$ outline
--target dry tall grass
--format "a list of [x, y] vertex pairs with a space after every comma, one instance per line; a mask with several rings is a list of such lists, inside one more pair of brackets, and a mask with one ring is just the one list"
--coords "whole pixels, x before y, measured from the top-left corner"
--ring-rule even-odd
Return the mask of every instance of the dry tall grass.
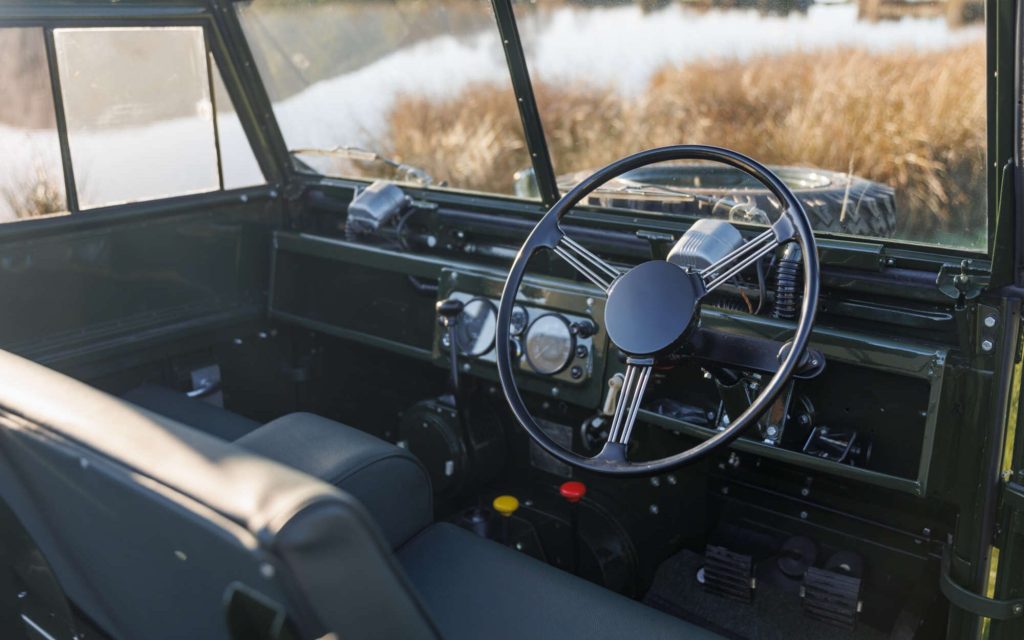
[[4, 212], [4, 208], [13, 219], [22, 219], [39, 217], [57, 213], [65, 212], [67, 208], [64, 187], [41, 167], [37, 167], [32, 176], [0, 189], [0, 206], [0, 213]]
[[[769, 163], [810, 166], [852, 173], [896, 187], [900, 221], [897, 236], [933, 240], [952, 235], [976, 243], [985, 221], [985, 108], [984, 45], [980, 42], [944, 51], [879, 53], [850, 49], [810, 54], [798, 52], [740, 61], [714, 61], [661, 69], [641, 96], [629, 99], [597, 84], [534, 83], [551, 150], [559, 173], [595, 167], [646, 147], [678, 143], [708, 143], [734, 148]], [[395, 158], [416, 164], [460, 187], [507, 192], [513, 172], [528, 162], [514, 99], [505, 87], [477, 84], [444, 101], [409, 95], [398, 100], [389, 116], [390, 138], [384, 145]]]

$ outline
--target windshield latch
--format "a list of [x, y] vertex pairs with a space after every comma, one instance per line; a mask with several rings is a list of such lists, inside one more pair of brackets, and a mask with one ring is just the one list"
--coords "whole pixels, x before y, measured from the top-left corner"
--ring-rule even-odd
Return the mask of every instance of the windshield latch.
[[957, 301], [958, 307], [963, 305], [965, 301], [977, 298], [989, 284], [992, 276], [988, 270], [972, 266], [972, 260], [965, 259], [958, 265], [942, 265], [936, 278], [936, 284], [942, 293]]

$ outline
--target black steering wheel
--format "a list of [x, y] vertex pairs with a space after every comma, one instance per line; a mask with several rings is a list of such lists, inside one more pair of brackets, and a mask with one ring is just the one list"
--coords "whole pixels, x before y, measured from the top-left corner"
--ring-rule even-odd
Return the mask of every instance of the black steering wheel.
[[[612, 163], [587, 178], [560, 199], [535, 226], [513, 261], [500, 302], [496, 327], [497, 363], [502, 389], [516, 419], [536, 443], [553, 456], [572, 466], [608, 475], [631, 476], [662, 473], [698, 459], [728, 444], [765, 413], [793, 375], [806, 349], [814, 320], [819, 288], [819, 267], [815, 242], [805, 210], [790, 189], [770, 170], [748, 157], [730, 150], [711, 146], [681, 145], [647, 150]], [[795, 240], [801, 246], [803, 259], [803, 298], [797, 326], [789, 348], [780, 351], [777, 369], [748, 407], [723, 430], [688, 450], [657, 460], [632, 462], [627, 459], [627, 449], [653, 367], [664, 357], [676, 353], [687, 344], [699, 322], [702, 300], [712, 291], [782, 245]], [[598, 186], [626, 172], [654, 163], [679, 160], [717, 161], [743, 171], [765, 185], [781, 203], [783, 213], [774, 224], [716, 262], [701, 270], [687, 269], [667, 261], [655, 260], [643, 263], [623, 273], [566, 235], [559, 225], [561, 219]], [[596, 456], [586, 458], [553, 441], [528, 411], [514, 379], [510, 336], [512, 313], [529, 258], [542, 248], [550, 249], [607, 294], [604, 323], [610, 341], [627, 355], [625, 375], [606, 444]]]

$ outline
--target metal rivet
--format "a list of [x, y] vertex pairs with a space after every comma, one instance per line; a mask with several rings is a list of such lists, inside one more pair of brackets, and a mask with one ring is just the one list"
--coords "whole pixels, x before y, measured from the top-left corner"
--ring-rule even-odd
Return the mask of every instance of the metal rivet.
[[803, 487], [800, 492], [801, 496], [807, 497], [810, 493], [810, 489], [806, 487]]
[[659, 512], [659, 508], [657, 504], [651, 504], [649, 507], [649, 512], [653, 515], [657, 515]]
[[271, 564], [267, 563], [263, 563], [260, 567], [260, 572], [262, 576], [268, 579], [273, 578], [275, 572], [274, 568]]
[[806, 520], [808, 517], [808, 513], [805, 511], [801, 511], [800, 514], [799, 513], [801, 519]]

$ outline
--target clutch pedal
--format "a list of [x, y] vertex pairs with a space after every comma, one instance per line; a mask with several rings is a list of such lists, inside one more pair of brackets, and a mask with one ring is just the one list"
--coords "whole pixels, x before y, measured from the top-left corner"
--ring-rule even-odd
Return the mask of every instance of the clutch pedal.
[[703, 570], [703, 584], [706, 591], [721, 596], [747, 603], [752, 602], [756, 585], [756, 579], [753, 575], [753, 561], [751, 556], [733, 552], [721, 546], [707, 545], [705, 553], [705, 562]]

